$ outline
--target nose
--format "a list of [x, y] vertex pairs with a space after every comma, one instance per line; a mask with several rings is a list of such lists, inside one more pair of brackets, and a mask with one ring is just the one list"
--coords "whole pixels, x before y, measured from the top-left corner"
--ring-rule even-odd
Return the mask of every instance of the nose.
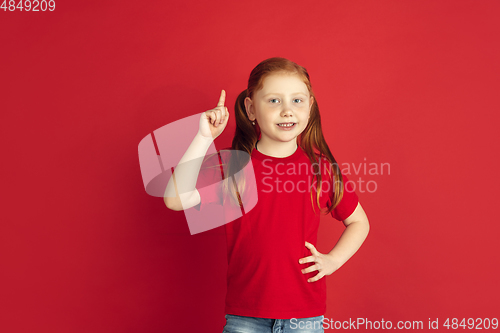
[[281, 116], [284, 117], [291, 117], [293, 115], [291, 106], [290, 104], [285, 102], [284, 104], [283, 102], [283, 107], [281, 112]]

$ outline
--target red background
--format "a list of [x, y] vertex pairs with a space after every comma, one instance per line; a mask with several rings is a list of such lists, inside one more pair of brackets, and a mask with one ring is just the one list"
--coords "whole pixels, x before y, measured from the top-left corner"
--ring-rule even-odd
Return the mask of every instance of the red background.
[[[370, 320], [434, 320], [499, 317], [498, 256], [499, 221], [494, 206], [498, 199], [499, 45], [499, 1], [256, 1], [248, 2], [226, 1], [83, 1], [70, 3], [56, 0], [55, 12], [0, 12], [0, 56], [2, 217], [0, 227], [0, 331], [6, 332], [223, 332], [226, 264], [225, 236], [221, 228], [190, 236], [183, 212], [168, 211], [161, 198], [147, 196], [141, 179], [137, 149], [139, 141], [158, 127], [216, 106], [220, 89], [226, 89], [231, 113], [236, 95], [244, 89], [251, 69], [260, 61], [271, 56], [284, 56], [308, 68], [322, 114], [323, 128], [333, 154], [340, 163], [390, 163], [390, 175], [351, 175], [351, 179], [377, 182], [376, 192], [357, 192], [371, 223], [371, 233], [359, 252], [338, 271], [328, 278], [328, 301], [326, 317], [336, 320], [363, 318]], [[321, 223], [318, 250], [328, 253], [343, 230], [342, 223], [325, 216]], [[230, 145], [235, 126], [234, 112], [227, 129], [215, 142], [219, 148]]]

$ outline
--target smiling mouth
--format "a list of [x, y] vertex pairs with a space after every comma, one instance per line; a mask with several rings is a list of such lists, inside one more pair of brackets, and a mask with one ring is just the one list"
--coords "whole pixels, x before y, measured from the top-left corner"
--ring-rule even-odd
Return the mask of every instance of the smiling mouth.
[[288, 122], [286, 123], [281, 123], [277, 124], [278, 126], [283, 127], [291, 127], [297, 123], [292, 122]]

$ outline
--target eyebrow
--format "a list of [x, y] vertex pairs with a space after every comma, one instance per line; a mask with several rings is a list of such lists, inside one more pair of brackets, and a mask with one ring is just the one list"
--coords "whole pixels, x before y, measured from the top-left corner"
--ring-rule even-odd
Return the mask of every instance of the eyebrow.
[[[282, 95], [284, 94], [276, 93], [269, 93], [262, 96], [265, 97], [272, 95]], [[307, 96], [307, 94], [303, 92], [295, 92], [293, 93], [292, 94], [292, 95], [296, 95], [300, 94], [306, 96]]]

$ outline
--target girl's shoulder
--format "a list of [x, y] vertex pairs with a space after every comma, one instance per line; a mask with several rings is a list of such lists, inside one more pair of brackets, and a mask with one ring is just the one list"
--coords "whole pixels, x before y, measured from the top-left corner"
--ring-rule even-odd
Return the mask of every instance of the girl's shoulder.
[[229, 155], [230, 157], [231, 151], [231, 147], [224, 147], [226, 148], [216, 150], [216, 151], [205, 155], [203, 164], [204, 163], [212, 165], [216, 162], [220, 160], [224, 160], [228, 158]]
[[[225, 170], [231, 165], [235, 166], [240, 168], [245, 165], [250, 161], [250, 156], [246, 152], [238, 150], [234, 150], [230, 147], [226, 147], [206, 155], [203, 160], [201, 168], [202, 170], [207, 169], [216, 169]], [[225, 173], [225, 171], [222, 172]]]

